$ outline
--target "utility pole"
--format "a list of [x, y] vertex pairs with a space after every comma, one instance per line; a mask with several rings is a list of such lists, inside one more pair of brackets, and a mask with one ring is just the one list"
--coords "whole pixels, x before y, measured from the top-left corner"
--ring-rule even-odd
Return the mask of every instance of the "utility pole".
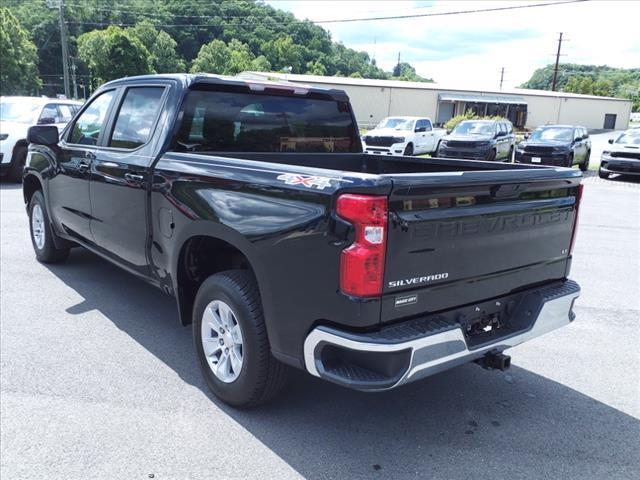
[[72, 56], [71, 59], [71, 63], [72, 77], [71, 75], [72, 80], [74, 96], [74, 100], [78, 98], [78, 91], [76, 77], [76, 67], [75, 60]]
[[504, 74], [505, 69], [503, 66], [501, 70], [500, 85], [500, 89], [501, 91], [503, 86]]
[[552, 85], [552, 91], [556, 91], [557, 76], [559, 67], [559, 63], [561, 48], [563, 37], [563, 32], [559, 33], [558, 45], [558, 49], [557, 49], [555, 65], [553, 74]]
[[58, 8], [59, 10], [59, 17], [60, 29], [61, 41], [64, 85], [65, 95], [68, 99], [70, 97], [69, 67], [68, 48], [66, 30], [66, 25], [64, 19], [64, 0], [60, 0]]

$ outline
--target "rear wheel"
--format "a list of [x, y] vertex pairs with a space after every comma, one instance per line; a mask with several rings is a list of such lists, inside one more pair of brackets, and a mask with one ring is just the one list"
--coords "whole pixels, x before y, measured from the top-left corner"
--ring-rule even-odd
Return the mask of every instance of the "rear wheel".
[[17, 147], [14, 152], [10, 166], [9, 177], [10, 180], [21, 184], [27, 153], [27, 147]]
[[410, 143], [405, 147], [404, 154], [406, 156], [411, 156], [414, 154], [414, 150], [413, 145], [414, 144]]
[[69, 248], [57, 248], [54, 239], [54, 235], [45, 205], [44, 198], [41, 191], [36, 191], [33, 195], [29, 205], [30, 229], [32, 244], [38, 261], [45, 263], [55, 263], [64, 261], [69, 256]]
[[261, 302], [256, 282], [251, 273], [241, 270], [230, 270], [213, 275], [203, 282], [197, 293], [193, 311], [193, 330], [195, 349], [202, 372], [209, 387], [214, 394], [229, 405], [240, 408], [246, 408], [259, 405], [273, 398], [285, 384], [287, 367], [272, 357], [263, 316]]

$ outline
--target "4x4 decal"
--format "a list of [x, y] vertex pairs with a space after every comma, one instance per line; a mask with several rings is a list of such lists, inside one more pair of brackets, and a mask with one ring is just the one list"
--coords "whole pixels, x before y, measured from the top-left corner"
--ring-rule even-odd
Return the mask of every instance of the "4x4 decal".
[[319, 190], [322, 190], [327, 187], [331, 187], [331, 179], [327, 177], [317, 176], [309, 176], [294, 174], [286, 173], [288, 174], [282, 174], [277, 177], [278, 180], [284, 181], [285, 184], [290, 185], [300, 185], [309, 188], [315, 188]]

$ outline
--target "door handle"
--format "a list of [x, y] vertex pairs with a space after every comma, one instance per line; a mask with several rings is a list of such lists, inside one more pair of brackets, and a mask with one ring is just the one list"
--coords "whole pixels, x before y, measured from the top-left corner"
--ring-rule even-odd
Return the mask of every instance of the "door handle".
[[144, 181], [144, 176], [142, 175], [129, 173], [125, 173], [124, 178], [129, 181], [133, 183], [140, 183]]

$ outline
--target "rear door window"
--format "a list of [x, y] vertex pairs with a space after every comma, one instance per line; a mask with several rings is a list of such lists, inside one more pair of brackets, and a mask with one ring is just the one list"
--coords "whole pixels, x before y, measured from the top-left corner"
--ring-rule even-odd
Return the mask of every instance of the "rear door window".
[[94, 99], [80, 115], [73, 125], [68, 141], [69, 143], [87, 145], [96, 145], [104, 128], [105, 120], [111, 104], [115, 96], [115, 90], [111, 90], [102, 93]]
[[58, 123], [66, 123], [70, 121], [75, 113], [72, 109], [71, 105], [65, 104], [58, 104], [57, 107], [58, 107], [59, 117]]
[[59, 123], [59, 115], [55, 104], [48, 104], [43, 107], [42, 111], [38, 120], [38, 123]]
[[177, 151], [297, 152], [358, 152], [360, 145], [348, 102], [321, 96], [300, 96], [296, 95], [195, 90], [188, 93], [183, 111], [183, 119], [172, 148]]
[[108, 146], [127, 149], [133, 149], [145, 144], [149, 140], [160, 110], [162, 97], [165, 87], [131, 87], [128, 88], [119, 110]]

